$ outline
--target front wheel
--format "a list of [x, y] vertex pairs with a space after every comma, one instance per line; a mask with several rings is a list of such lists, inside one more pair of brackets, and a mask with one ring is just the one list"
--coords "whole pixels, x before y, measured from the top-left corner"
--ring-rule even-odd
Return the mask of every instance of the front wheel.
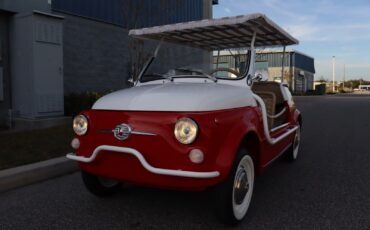
[[215, 188], [214, 193], [214, 202], [216, 206], [216, 212], [221, 221], [229, 225], [233, 225], [237, 224], [242, 221], [246, 214], [250, 205], [253, 191], [254, 183], [254, 165], [253, 160], [246, 150], [242, 149], [238, 153], [236, 158], [232, 169], [227, 179]]
[[112, 195], [119, 191], [121, 184], [120, 182], [110, 179], [98, 176], [82, 171], [81, 172], [82, 178], [86, 188], [90, 192], [95, 195], [100, 197], [104, 197]]

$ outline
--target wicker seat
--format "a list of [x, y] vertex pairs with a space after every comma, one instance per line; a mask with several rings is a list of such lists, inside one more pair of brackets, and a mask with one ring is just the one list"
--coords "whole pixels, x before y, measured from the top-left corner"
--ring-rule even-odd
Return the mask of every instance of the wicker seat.
[[[267, 114], [275, 114], [275, 111], [276, 97], [274, 93], [267, 91], [255, 91], [256, 94], [261, 97], [265, 104]], [[272, 118], [268, 118], [268, 124], [270, 129], [274, 127], [274, 119]]]
[[[271, 115], [275, 115], [275, 114], [280, 112], [285, 107], [284, 103], [284, 99], [281, 91], [280, 84], [276, 82], [258, 82], [254, 83], [252, 88], [253, 92], [260, 96], [265, 103], [266, 109], [267, 114]], [[276, 118], [268, 118], [269, 124], [269, 128], [271, 129], [280, 125], [286, 122], [287, 121], [287, 117], [286, 113], [285, 113], [280, 116]]]

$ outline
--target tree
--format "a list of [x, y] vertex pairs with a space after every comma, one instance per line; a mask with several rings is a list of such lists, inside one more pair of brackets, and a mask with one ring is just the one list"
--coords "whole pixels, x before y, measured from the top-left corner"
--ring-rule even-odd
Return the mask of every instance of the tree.
[[[129, 77], [134, 83], [137, 79], [137, 78], [145, 63], [152, 54], [153, 53], [145, 52], [150, 46], [150, 44], [147, 45], [144, 41], [140, 39], [136, 39], [130, 36], [128, 36], [127, 48], [129, 56], [128, 67], [128, 73]], [[144, 18], [148, 16], [144, 13], [145, 6], [147, 10], [149, 6], [153, 6], [147, 4], [151, 1], [145, 0], [121, 0], [121, 12], [123, 12], [123, 25], [128, 32], [131, 29], [135, 29], [143, 27]], [[154, 5], [155, 5], [158, 11], [162, 11], [164, 8], [163, 12], [166, 16], [167, 21], [172, 18], [176, 12], [173, 9], [174, 4], [178, 4], [172, 0], [156, 0]]]
[[[148, 56], [144, 51], [144, 43], [142, 40], [133, 38], [130, 36], [128, 36], [127, 47], [129, 58], [127, 65], [128, 65], [128, 73], [129, 77], [134, 83], [139, 74], [143, 65]], [[128, 0], [120, 1], [121, 5], [121, 11], [123, 14], [123, 25], [128, 32], [131, 29], [137, 29], [139, 24], [141, 15], [144, 7], [141, 7], [145, 4], [145, 0], [134, 0], [136, 1]]]
[[318, 81], [318, 82], [325, 83], [328, 81], [328, 80], [323, 77], [325, 76], [321, 76]]
[[354, 88], [358, 88], [360, 84], [361, 85], [370, 85], [370, 82], [365, 80], [361, 78], [359, 79], [355, 79], [346, 81], [345, 84], [346, 87], [350, 87], [352, 86]]

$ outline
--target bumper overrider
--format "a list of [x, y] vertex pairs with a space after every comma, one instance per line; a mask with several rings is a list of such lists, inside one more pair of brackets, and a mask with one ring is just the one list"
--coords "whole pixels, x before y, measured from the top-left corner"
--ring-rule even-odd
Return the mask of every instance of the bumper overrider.
[[78, 156], [74, 153], [70, 153], [66, 155], [67, 158], [73, 160], [84, 163], [91, 163], [96, 159], [100, 152], [104, 151], [108, 151], [131, 155], [135, 157], [146, 170], [154, 174], [162, 175], [179, 177], [196, 178], [215, 178], [221, 175], [219, 171], [200, 172], [192, 171], [186, 171], [179, 169], [178, 170], [161, 168], [154, 167], [148, 163], [142, 153], [133, 148], [113, 146], [109, 145], [101, 145], [96, 147], [90, 157]]

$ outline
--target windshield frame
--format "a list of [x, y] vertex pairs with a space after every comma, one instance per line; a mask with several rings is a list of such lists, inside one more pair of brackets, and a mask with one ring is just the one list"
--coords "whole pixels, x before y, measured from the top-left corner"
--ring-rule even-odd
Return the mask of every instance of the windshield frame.
[[[254, 30], [252, 40], [250, 44], [250, 48], [247, 49], [246, 56], [247, 57], [245, 65], [245, 70], [243, 74], [241, 74], [241, 77], [233, 78], [220, 78], [214, 77], [218, 80], [233, 81], [240, 81], [247, 77], [247, 76], [254, 75], [255, 68], [255, 46], [254, 48], [257, 33]], [[164, 39], [163, 37], [162, 37], [155, 50], [153, 56], [150, 57], [143, 68], [140, 72], [138, 77], [134, 85], [135, 86], [139, 83], [145, 83], [141, 81], [142, 76], [145, 76], [145, 74], [158, 55], [158, 53], [163, 43]], [[172, 77], [167, 77], [164, 73], [163, 75], [163, 79], [156, 79], [159, 80], [170, 79], [170, 81], [173, 81], [173, 78], [177, 76], [176, 75], [170, 76]], [[190, 75], [182, 75], [188, 78], [193, 78], [198, 75], [192, 75], [188, 74]], [[200, 75], [204, 78], [206, 78], [210, 79], [206, 74], [204, 75]], [[156, 80], [152, 80], [150, 81], [154, 81]], [[216, 80], [215, 83], [217, 82]]]

